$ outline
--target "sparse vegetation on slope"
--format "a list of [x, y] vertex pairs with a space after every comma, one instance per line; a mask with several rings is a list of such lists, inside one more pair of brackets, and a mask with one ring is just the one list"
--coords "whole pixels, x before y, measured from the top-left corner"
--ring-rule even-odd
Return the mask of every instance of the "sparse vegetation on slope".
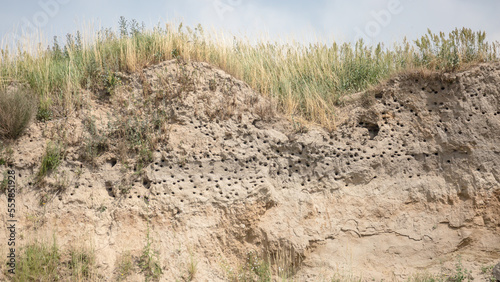
[[101, 281], [95, 273], [95, 260], [94, 251], [86, 248], [71, 248], [66, 250], [62, 250], [55, 240], [51, 243], [45, 241], [37, 240], [31, 242], [20, 248], [21, 253], [18, 259], [16, 270], [14, 275], [9, 276], [10, 281]]
[[329, 45], [318, 43], [306, 46], [298, 43], [282, 44], [261, 41], [257, 45], [235, 37], [231, 45], [216, 34], [206, 34], [200, 25], [194, 29], [180, 25], [177, 29], [168, 24], [148, 31], [133, 20], [128, 22], [122, 17], [119, 32], [104, 28], [92, 38], [84, 38], [79, 31], [74, 35], [68, 34], [63, 47], [55, 37], [51, 48], [47, 50], [40, 48], [37, 42], [33, 42], [33, 48], [21, 45], [17, 52], [3, 46], [0, 70], [0, 85], [5, 86], [14, 81], [20, 81], [28, 84], [38, 96], [40, 103], [38, 114], [39, 119], [49, 119], [53, 114], [57, 116], [79, 108], [82, 104], [80, 89], [89, 89], [100, 95], [112, 95], [114, 88], [121, 83], [115, 72], [132, 72], [140, 70], [146, 66], [170, 59], [206, 61], [245, 81], [257, 91], [277, 98], [281, 109], [284, 113], [322, 124], [328, 128], [334, 128], [333, 107], [344, 95], [364, 89], [398, 72], [415, 68], [422, 68], [434, 70], [455, 70], [470, 64], [498, 59], [498, 43], [486, 43], [484, 32], [474, 32], [467, 28], [453, 30], [450, 34], [430, 32], [412, 43], [406, 40], [389, 48], [382, 45], [368, 46], [361, 40], [354, 45], [346, 43]]

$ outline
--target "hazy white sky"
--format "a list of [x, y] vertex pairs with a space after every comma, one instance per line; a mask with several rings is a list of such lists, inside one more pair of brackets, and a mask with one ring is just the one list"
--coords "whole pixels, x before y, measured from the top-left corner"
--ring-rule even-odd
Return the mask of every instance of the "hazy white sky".
[[190, 26], [195, 26], [200, 22], [205, 29], [213, 28], [237, 35], [258, 36], [265, 32], [272, 39], [280, 38], [285, 39], [292, 37], [303, 42], [311, 42], [318, 38], [322, 40], [353, 41], [361, 36], [369, 42], [383, 42], [387, 44], [400, 40], [405, 36], [412, 40], [425, 33], [428, 27], [435, 32], [443, 31], [448, 32], [457, 27], [468, 27], [474, 30], [485, 30], [489, 41], [500, 40], [500, 1], [494, 0], [473, 1], [463, 0], [328, 0], [307, 1], [293, 0], [284, 1], [268, 0], [155, 0], [151, 1], [115, 0], [0, 0], [2, 5], [0, 12], [0, 39], [8, 34], [20, 35], [22, 29], [29, 32], [35, 29], [40, 29], [46, 37], [51, 38], [55, 35], [62, 37], [67, 33], [73, 33], [82, 28], [85, 23], [99, 23], [103, 27], [116, 27], [120, 16], [146, 23], [148, 27], [161, 23], [180, 21]]

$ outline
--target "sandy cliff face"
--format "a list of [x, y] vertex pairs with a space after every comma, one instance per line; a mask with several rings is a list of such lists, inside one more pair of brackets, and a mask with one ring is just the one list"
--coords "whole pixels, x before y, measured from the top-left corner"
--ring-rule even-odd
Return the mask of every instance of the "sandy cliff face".
[[[171, 61], [145, 69], [142, 74], [122, 75], [123, 86], [110, 100], [88, 97], [87, 109], [66, 119], [34, 124], [13, 147], [14, 168], [18, 174], [19, 228], [20, 243], [55, 233], [60, 246], [68, 246], [89, 243], [95, 251], [98, 271], [103, 279], [117, 278], [117, 258], [128, 251], [136, 258], [142, 254], [148, 233], [163, 270], [162, 281], [187, 278], [189, 264], [194, 260], [197, 266], [195, 280], [204, 281], [228, 280], [231, 273], [250, 251], [267, 251], [271, 258], [283, 254], [288, 258], [280, 261], [293, 267], [294, 279], [301, 281], [327, 281], [334, 277], [371, 279], [402, 280], [417, 272], [448, 272], [454, 270], [459, 255], [465, 267], [472, 269], [474, 278], [482, 280], [481, 267], [493, 264], [500, 259], [500, 141], [500, 64], [485, 64], [455, 74], [404, 74], [371, 91], [354, 95], [338, 111], [338, 128], [333, 132], [287, 120], [276, 114], [273, 104], [252, 91], [242, 82], [204, 63], [182, 63]], [[118, 144], [110, 138], [110, 150], [95, 158], [93, 166], [82, 157], [83, 141], [88, 139], [83, 120], [94, 114], [97, 127], [103, 131], [111, 130], [106, 124], [123, 115], [148, 115], [147, 111], [135, 106], [147, 100], [165, 102], [156, 104], [168, 118], [167, 134], [160, 138], [151, 164], [141, 170], [134, 158], [119, 156]], [[65, 158], [60, 168], [49, 176], [42, 188], [32, 185], [50, 132], [67, 129]], [[131, 281], [142, 279], [142, 273], [127, 277]], [[5, 242], [8, 234], [1, 230], [0, 241]], [[67, 188], [53, 192], [61, 181]], [[0, 201], [4, 207], [7, 198], [2, 194]], [[42, 195], [48, 203], [40, 205]]]

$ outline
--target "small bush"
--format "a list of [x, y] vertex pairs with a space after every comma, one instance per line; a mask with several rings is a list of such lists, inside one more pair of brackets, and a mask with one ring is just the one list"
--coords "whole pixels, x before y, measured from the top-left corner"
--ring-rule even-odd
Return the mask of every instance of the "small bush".
[[290, 281], [297, 271], [302, 263], [303, 257], [297, 253], [292, 249], [285, 248], [279, 245], [276, 251], [265, 250], [261, 255], [257, 252], [253, 251], [248, 252], [244, 264], [241, 265], [234, 271], [230, 268], [227, 274], [230, 281], [238, 282], [241, 281]]
[[25, 88], [19, 88], [11, 92], [4, 90], [0, 90], [0, 138], [12, 139], [16, 139], [21, 136], [32, 120], [36, 106], [32, 93]]
[[11, 280], [16, 282], [33, 281], [96, 281], [97, 275], [95, 271], [95, 256], [94, 251], [86, 248], [72, 248], [68, 250], [60, 250], [54, 238], [53, 243], [37, 240], [28, 244], [20, 249], [21, 251], [17, 261], [15, 274], [11, 276]]
[[264, 259], [260, 258], [256, 253], [250, 252], [247, 257], [247, 261], [244, 269], [248, 272], [252, 273], [258, 277], [259, 281], [272, 281], [272, 276], [271, 267], [269, 263]]
[[137, 157], [137, 163], [139, 168], [142, 168], [148, 165], [152, 160], [152, 153], [155, 145], [153, 141], [154, 131], [154, 127], [151, 127], [152, 121], [135, 117], [125, 117], [115, 121], [113, 126], [114, 130], [110, 133], [110, 137], [117, 139], [122, 141], [125, 149], [124, 155], [131, 153], [135, 154]]

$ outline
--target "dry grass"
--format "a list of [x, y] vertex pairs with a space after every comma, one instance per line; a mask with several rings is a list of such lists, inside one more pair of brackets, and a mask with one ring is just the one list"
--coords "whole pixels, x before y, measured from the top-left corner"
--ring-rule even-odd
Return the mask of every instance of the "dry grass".
[[133, 258], [130, 252], [131, 251], [129, 251], [122, 253], [117, 259], [117, 280], [120, 281], [125, 280], [129, 275], [133, 273], [134, 269], [134, 265]]
[[272, 251], [267, 249], [260, 253], [255, 251], [251, 251], [247, 253], [244, 262], [235, 269], [225, 266], [228, 280], [236, 282], [243, 281], [294, 281], [293, 277], [301, 266], [304, 257], [296, 252], [293, 248], [284, 247], [278, 244], [275, 250]]
[[[255, 43], [215, 33], [206, 33], [200, 25], [193, 29], [180, 25], [177, 29], [171, 24], [159, 25], [152, 30], [141, 29], [134, 20], [128, 24], [123, 18], [118, 33], [106, 28], [86, 38], [79, 33], [68, 36], [66, 45], [61, 46], [55, 41], [50, 50], [43, 49], [35, 41], [17, 49], [2, 48], [0, 64], [0, 84], [4, 85], [16, 80], [27, 83], [43, 103], [45, 113], [50, 109], [56, 116], [77, 109], [81, 102], [79, 95], [81, 88], [110, 93], [116, 81], [114, 76], [116, 72], [131, 72], [140, 71], [146, 66], [170, 59], [176, 59], [180, 62], [192, 60], [207, 62], [246, 82], [258, 92], [276, 98], [279, 110], [287, 115], [323, 125], [328, 128], [334, 127], [334, 107], [341, 97], [367, 88], [397, 73], [415, 68], [436, 71], [454, 71], [475, 63], [498, 60], [498, 43], [486, 43], [484, 32], [474, 32], [468, 28], [457, 29], [449, 34], [430, 32], [414, 42], [404, 40], [388, 49], [382, 45], [368, 46], [361, 40], [352, 45], [347, 43], [327, 45], [320, 43], [305, 45], [297, 43], [280, 44], [266, 41]], [[144, 95], [150, 95], [148, 85], [143, 85]], [[190, 83], [179, 81], [183, 85], [189, 90]], [[179, 97], [180, 93], [167, 93]], [[180, 81], [185, 78], [181, 72]]]
[[97, 278], [97, 274], [95, 272], [96, 264], [95, 251], [86, 247], [75, 247], [69, 250], [69, 259], [66, 264], [71, 273], [70, 276], [76, 281], [87, 281], [98, 280], [92, 278]]
[[11, 281], [103, 281], [97, 273], [95, 263], [95, 253], [93, 249], [86, 247], [75, 247], [71, 246], [67, 249], [61, 249], [54, 237], [52, 242], [38, 238], [30, 241], [26, 245], [19, 247], [20, 253], [17, 262], [15, 275], [8, 275]]
[[59, 248], [54, 240], [53, 244], [46, 242], [35, 241], [21, 248], [21, 253], [18, 259], [18, 263], [16, 269], [16, 274], [12, 277], [12, 281], [54, 281], [58, 280], [60, 276], [59, 271], [59, 267], [61, 255]]

